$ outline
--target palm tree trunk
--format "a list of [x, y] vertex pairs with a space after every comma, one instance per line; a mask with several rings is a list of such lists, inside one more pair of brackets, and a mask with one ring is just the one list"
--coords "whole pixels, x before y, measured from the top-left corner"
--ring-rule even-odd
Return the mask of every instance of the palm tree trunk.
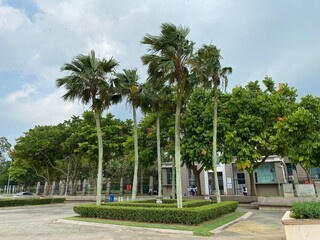
[[218, 96], [218, 88], [217, 84], [214, 84], [214, 108], [213, 127], [213, 139], [212, 158], [213, 170], [214, 174], [214, 178], [216, 194], [217, 203], [220, 203], [221, 201], [219, 185], [218, 179], [217, 168], [217, 114]]
[[160, 123], [159, 110], [157, 113], [156, 125], [157, 131], [157, 154], [158, 172], [158, 197], [161, 198], [162, 196], [162, 175], [161, 162], [160, 141]]
[[138, 166], [139, 162], [138, 155], [138, 138], [137, 127], [136, 112], [136, 108], [134, 104], [132, 105], [133, 111], [133, 119], [134, 127], [133, 131], [134, 145], [134, 153], [135, 159], [134, 174], [132, 192], [132, 200], [135, 200], [137, 195], [138, 181], [137, 182], [138, 174]]
[[96, 203], [97, 205], [101, 205], [101, 200], [102, 182], [102, 173], [103, 155], [103, 150], [102, 133], [100, 123], [100, 113], [99, 113], [95, 111], [94, 114], [95, 114], [96, 126], [98, 141], [98, 165], [97, 184], [97, 192]]
[[177, 96], [177, 104], [176, 108], [175, 125], [175, 155], [176, 175], [176, 182], [177, 202], [177, 206], [178, 208], [182, 208], [182, 188], [181, 177], [181, 173], [180, 144], [180, 123], [181, 103], [181, 95], [178, 91]]
[[172, 184], [172, 189], [171, 193], [172, 199], [175, 199], [176, 193], [176, 179], [175, 175], [176, 176], [175, 164], [175, 160], [173, 157], [172, 162], [172, 182], [171, 186]]

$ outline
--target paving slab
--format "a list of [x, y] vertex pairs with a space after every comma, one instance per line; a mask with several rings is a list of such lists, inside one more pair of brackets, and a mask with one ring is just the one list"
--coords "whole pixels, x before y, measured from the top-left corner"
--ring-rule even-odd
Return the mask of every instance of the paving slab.
[[285, 239], [285, 232], [280, 220], [283, 215], [282, 211], [265, 211], [242, 208], [241, 209], [252, 213], [252, 215], [246, 219], [236, 222], [229, 226], [225, 226], [220, 232], [211, 237], [202, 237], [190, 235], [190, 233], [177, 231], [172, 232], [155, 229], [151, 230], [147, 228], [137, 228], [133, 229], [125, 226], [124, 227], [111, 225], [107, 225], [103, 227], [92, 224], [82, 224], [71, 222], [66, 222], [63, 218], [70, 216], [74, 216], [73, 207], [80, 203], [68, 203], [66, 204], [44, 205], [7, 208], [0, 208], [0, 240], [56, 240], [60, 239], [67, 240], [125, 240], [129, 239], [142, 240], [165, 240], [169, 239], [186, 240], [203, 240], [201, 239], [229, 240], [238, 239], [236, 240], [253, 239], [278, 240]]

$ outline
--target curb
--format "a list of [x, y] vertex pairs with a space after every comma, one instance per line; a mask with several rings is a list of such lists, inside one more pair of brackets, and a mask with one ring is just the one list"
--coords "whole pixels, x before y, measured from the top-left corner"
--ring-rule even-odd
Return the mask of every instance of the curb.
[[[146, 231], [159, 233], [170, 234], [178, 234], [193, 235], [193, 231], [180, 230], [164, 229], [151, 228], [139, 227], [128, 226], [109, 224], [95, 223], [79, 221], [63, 219], [57, 219], [52, 222], [55, 223], [64, 223], [71, 224], [79, 226], [91, 226], [98, 227], [128, 231], [132, 231], [137, 232]], [[226, 224], [215, 229], [210, 231], [211, 233], [216, 234], [220, 233], [221, 232], [228, 227], [238, 222], [246, 219], [250, 217], [253, 213], [251, 212], [247, 212], [247, 213], [240, 217]]]
[[128, 226], [109, 224], [95, 223], [78, 221], [72, 220], [61, 219], [57, 219], [52, 222], [57, 223], [66, 223], [81, 226], [90, 226], [101, 227], [105, 228], [121, 230], [126, 231], [138, 231], [136, 232], [146, 231], [159, 233], [172, 234], [178, 234], [193, 235], [193, 232], [191, 231], [180, 230], [164, 229], [151, 228], [139, 227]]
[[217, 234], [221, 232], [226, 228], [238, 222], [246, 219], [250, 217], [253, 213], [251, 212], [247, 212], [247, 213], [240, 217], [236, 219], [235, 220], [228, 223], [215, 229], [211, 231], [210, 232], [214, 234]]

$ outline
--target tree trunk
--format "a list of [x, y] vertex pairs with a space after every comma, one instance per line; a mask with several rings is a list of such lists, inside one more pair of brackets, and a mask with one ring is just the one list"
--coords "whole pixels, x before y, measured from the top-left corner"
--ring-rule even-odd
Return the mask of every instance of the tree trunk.
[[119, 195], [122, 196], [123, 196], [124, 190], [123, 186], [124, 188], [124, 181], [122, 176], [120, 179], [120, 188]]
[[133, 119], [134, 127], [133, 131], [134, 145], [134, 153], [135, 159], [134, 174], [132, 190], [132, 200], [135, 200], [137, 195], [138, 181], [138, 166], [139, 162], [138, 155], [138, 138], [137, 127], [136, 112], [136, 108], [134, 104], [132, 105], [133, 111]]
[[176, 184], [175, 179], [176, 179], [175, 175], [176, 175], [175, 163], [175, 159], [173, 157], [172, 162], [172, 194], [171, 192], [172, 199], [175, 199], [176, 193], [176, 187], [175, 189]]
[[181, 104], [182, 98], [178, 88], [177, 98], [177, 102], [175, 120], [175, 156], [176, 176], [176, 183], [177, 203], [177, 208], [182, 208], [182, 192], [181, 173], [181, 168], [180, 141], [180, 122]]
[[196, 193], [197, 196], [201, 196], [202, 194], [201, 184], [200, 175], [204, 167], [205, 166], [200, 166], [202, 167], [198, 170], [196, 165], [193, 165], [192, 167], [193, 173], [195, 177], [196, 181], [197, 192]]
[[106, 195], [107, 196], [109, 196], [111, 193], [111, 178], [108, 178], [107, 180]]
[[216, 195], [217, 203], [220, 203], [221, 201], [219, 185], [218, 179], [217, 168], [217, 114], [218, 96], [218, 88], [217, 84], [214, 84], [214, 107], [213, 126], [213, 138], [212, 157], [212, 161], [214, 178], [215, 186], [216, 193], [214, 194]]
[[158, 196], [159, 198], [162, 197], [162, 175], [161, 156], [160, 147], [161, 149], [160, 140], [160, 123], [159, 110], [157, 113], [156, 125], [157, 131], [157, 154], [158, 172]]
[[100, 112], [99, 114], [96, 110], [94, 113], [95, 113], [96, 126], [98, 141], [98, 165], [97, 184], [97, 192], [96, 203], [97, 205], [101, 205], [101, 200], [102, 182], [102, 177], [103, 159], [103, 149], [102, 134], [100, 124]]
[[310, 185], [311, 183], [311, 177], [310, 168], [306, 167], [305, 167], [301, 165], [301, 166], [305, 172], [307, 176], [307, 180]]
[[151, 193], [152, 195], [154, 192], [154, 184], [153, 177], [151, 174], [149, 177], [149, 191], [151, 189], [152, 190]]
[[141, 173], [140, 178], [140, 194], [143, 195], [143, 191], [144, 179], [144, 169], [141, 169], [141, 171], [140, 175]]
[[250, 195], [253, 196], [257, 196], [255, 181], [254, 171], [251, 173], [249, 173], [250, 179]]

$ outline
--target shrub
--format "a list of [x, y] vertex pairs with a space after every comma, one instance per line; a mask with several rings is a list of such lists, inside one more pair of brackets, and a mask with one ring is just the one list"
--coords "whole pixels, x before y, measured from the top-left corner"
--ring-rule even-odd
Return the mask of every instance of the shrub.
[[293, 203], [291, 210], [291, 217], [298, 219], [320, 219], [320, 202], [295, 202], [297, 203]]
[[[104, 205], [113, 206], [121, 206], [134, 207], [153, 208], [176, 208], [177, 206], [176, 200], [172, 200], [166, 199], [162, 201], [162, 204], [159, 204], [155, 203], [155, 200], [136, 201], [126, 202], [117, 202], [107, 203]], [[183, 207], [185, 208], [189, 208], [211, 204], [213, 202], [206, 200], [186, 200], [188, 201], [184, 201]]]
[[140, 207], [134, 206], [114, 205], [112, 206], [108, 205], [98, 206], [94, 204], [82, 204], [74, 207], [74, 211], [82, 217], [103, 218], [108, 219], [121, 220], [145, 222], [171, 223], [175, 223], [191, 225], [198, 224], [204, 221], [216, 218], [224, 214], [235, 211], [238, 205], [238, 202], [225, 201], [218, 204], [214, 203], [195, 207], [184, 208], [162, 207]]
[[21, 198], [17, 199], [0, 199], [0, 207], [22, 206], [27, 205], [37, 205], [46, 204], [63, 203], [65, 200], [65, 198]]

